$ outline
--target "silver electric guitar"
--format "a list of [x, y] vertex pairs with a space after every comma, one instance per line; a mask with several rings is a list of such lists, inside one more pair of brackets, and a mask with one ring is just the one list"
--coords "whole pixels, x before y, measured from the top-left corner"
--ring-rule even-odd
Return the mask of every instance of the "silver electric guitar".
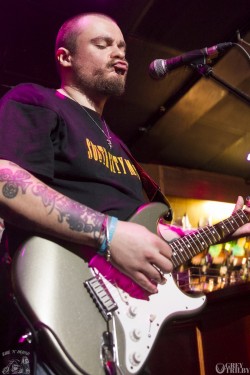
[[[172, 274], [165, 274], [166, 284], [158, 286], [158, 294], [148, 295], [128, 278], [122, 274], [103, 258], [97, 255], [96, 263], [91, 261], [90, 267], [80, 248], [38, 237], [32, 237], [19, 249], [13, 261], [12, 272], [13, 290], [18, 306], [29, 322], [47, 360], [58, 375], [75, 375], [86, 374], [90, 375], [119, 374], [128, 375], [137, 374], [143, 367], [152, 349], [160, 330], [164, 323], [173, 318], [188, 316], [200, 312], [206, 300], [205, 295], [191, 296], [184, 293], [176, 286]], [[160, 224], [167, 208], [163, 203], [151, 203], [140, 208], [130, 221], [142, 224], [168, 241], [173, 253], [172, 261], [175, 268], [250, 221], [244, 210], [239, 210], [229, 218], [213, 226], [204, 227], [182, 237], [178, 236], [171, 230], [171, 226]]]

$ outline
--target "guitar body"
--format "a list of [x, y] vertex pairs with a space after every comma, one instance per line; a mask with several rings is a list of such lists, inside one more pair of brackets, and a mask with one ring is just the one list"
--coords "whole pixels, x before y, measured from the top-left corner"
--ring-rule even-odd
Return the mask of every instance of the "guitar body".
[[[172, 318], [194, 314], [200, 311], [205, 302], [205, 296], [192, 297], [183, 293], [176, 285], [171, 274], [165, 275], [167, 280], [166, 285], [158, 285], [158, 294], [150, 296], [148, 300], [133, 297], [115, 285], [94, 269], [89, 267], [87, 262], [80, 256], [80, 251], [40, 237], [32, 237], [19, 249], [13, 262], [12, 275], [14, 294], [19, 307], [35, 331], [44, 353], [55, 372], [61, 375], [104, 375], [103, 360], [103, 353], [106, 348], [105, 339], [103, 333], [109, 331], [112, 336], [112, 353], [115, 370], [111, 368], [110, 374], [121, 374], [125, 375], [136, 374], [142, 369], [150, 353], [159, 332], [164, 323]], [[142, 224], [152, 231], [158, 234], [158, 220], [167, 207], [159, 202], [143, 206], [130, 220]], [[103, 316], [96, 305], [98, 298], [94, 291], [92, 295], [85, 283], [91, 280], [98, 280], [101, 290], [114, 305], [108, 312], [108, 318]]]

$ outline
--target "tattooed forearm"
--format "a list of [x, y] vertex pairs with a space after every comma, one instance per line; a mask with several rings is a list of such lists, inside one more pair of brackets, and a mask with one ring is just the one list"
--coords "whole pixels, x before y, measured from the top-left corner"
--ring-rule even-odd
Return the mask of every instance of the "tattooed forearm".
[[92, 234], [93, 238], [97, 240], [99, 239], [100, 233], [104, 218], [104, 215], [93, 210], [60, 194], [44, 184], [43, 183], [34, 181], [29, 173], [23, 170], [18, 170], [14, 171], [8, 168], [0, 169], [0, 180], [3, 184], [2, 191], [3, 198], [12, 199], [17, 197], [20, 192], [23, 195], [27, 194], [28, 189], [32, 196], [39, 198], [42, 204], [47, 209], [47, 215], [57, 212], [57, 221], [60, 223], [67, 223], [69, 229], [76, 232], [82, 232]]
[[74, 231], [82, 232], [87, 233], [92, 233], [95, 239], [98, 239], [100, 235], [100, 232], [103, 222], [105, 216], [87, 207], [69, 199], [66, 197], [64, 197], [56, 202], [56, 208], [59, 214], [59, 221], [63, 222], [65, 220], [68, 224], [70, 229]]
[[2, 190], [3, 196], [6, 198], [11, 199], [16, 197], [20, 188], [23, 194], [25, 193], [28, 187], [31, 183], [30, 181], [26, 181], [30, 178], [30, 174], [28, 172], [20, 170], [14, 172], [10, 169], [6, 168], [0, 170], [0, 182], [4, 182], [4, 184]]
[[32, 186], [32, 193], [36, 196], [40, 197], [44, 206], [46, 207], [50, 207], [50, 209], [49, 213], [51, 213], [55, 207], [58, 194], [57, 192], [53, 191], [43, 184], [36, 184]]
[[32, 187], [32, 191], [35, 196], [40, 196], [45, 207], [50, 207], [49, 214], [54, 210], [56, 210], [58, 214], [58, 220], [60, 223], [67, 222], [70, 229], [74, 231], [88, 233], [92, 233], [95, 239], [99, 238], [101, 227], [104, 219], [104, 215], [93, 210], [58, 193], [52, 190], [48, 187], [42, 184], [38, 184]]

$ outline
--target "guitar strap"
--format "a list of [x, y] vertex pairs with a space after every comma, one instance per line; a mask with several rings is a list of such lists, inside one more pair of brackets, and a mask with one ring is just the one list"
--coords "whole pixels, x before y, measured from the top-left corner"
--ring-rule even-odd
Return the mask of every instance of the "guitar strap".
[[169, 202], [165, 196], [161, 191], [160, 187], [158, 185], [147, 173], [140, 165], [132, 155], [128, 149], [121, 141], [119, 138], [117, 138], [122, 148], [126, 153], [134, 164], [141, 179], [144, 190], [145, 191], [150, 202], [161, 202], [165, 204], [169, 209], [169, 210], [165, 218], [167, 221], [171, 221], [173, 217], [172, 212], [171, 206]]

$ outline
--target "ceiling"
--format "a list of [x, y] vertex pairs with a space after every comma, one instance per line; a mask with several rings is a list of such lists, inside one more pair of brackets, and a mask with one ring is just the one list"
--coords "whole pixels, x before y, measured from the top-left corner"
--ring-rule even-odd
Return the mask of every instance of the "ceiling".
[[[4, 94], [9, 88], [21, 82], [35, 82], [51, 87], [57, 87], [59, 83], [54, 64], [53, 56], [54, 42], [57, 31], [64, 20], [76, 14], [87, 11], [103, 12], [115, 18], [122, 29], [128, 44], [128, 58], [130, 65], [126, 93], [121, 97], [110, 100], [105, 110], [105, 116], [111, 127], [129, 146], [139, 161], [145, 163], [154, 163], [215, 172], [250, 180], [250, 162], [245, 161], [250, 148], [250, 57], [236, 45], [208, 64], [212, 73], [206, 77], [191, 66], [183, 66], [170, 72], [163, 80], [156, 81], [149, 77], [148, 70], [149, 64], [156, 58], [167, 59], [194, 50], [212, 46], [222, 42], [239, 43], [238, 36], [245, 41], [240, 44], [250, 53], [250, 32], [250, 0], [211, 0], [207, 2], [199, 0], [55, 0], [2, 0], [0, 18], [0, 95]], [[243, 92], [245, 99], [240, 95], [235, 95], [234, 91]]]

